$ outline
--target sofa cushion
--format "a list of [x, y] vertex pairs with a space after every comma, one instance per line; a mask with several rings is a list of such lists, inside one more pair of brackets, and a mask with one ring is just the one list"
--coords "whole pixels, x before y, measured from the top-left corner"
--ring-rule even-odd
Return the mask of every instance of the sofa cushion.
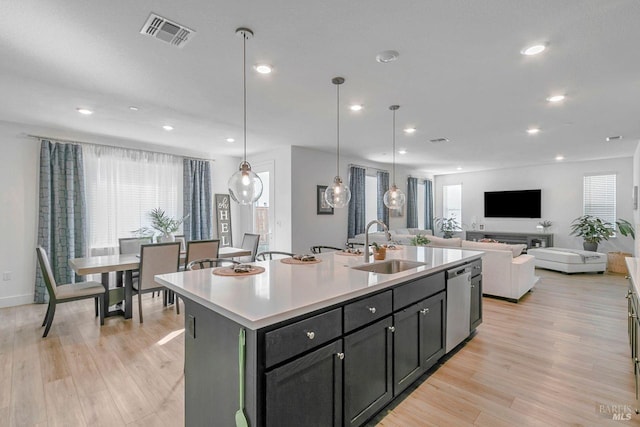
[[466, 241], [466, 240], [461, 243], [463, 248], [483, 250], [496, 250], [511, 251], [514, 258], [519, 256], [527, 247], [526, 245], [522, 244], [491, 243], [484, 242]]
[[440, 247], [461, 247], [462, 238], [451, 238], [447, 239], [440, 237], [428, 235], [430, 236], [426, 237], [430, 240], [430, 243], [425, 246]]
[[393, 235], [407, 235], [411, 234], [408, 229], [404, 228], [405, 229], [396, 229], [390, 230], [390, 233]]
[[409, 228], [407, 229], [408, 233], [408, 234], [415, 235], [432, 235], [433, 233], [431, 229], [410, 228]]

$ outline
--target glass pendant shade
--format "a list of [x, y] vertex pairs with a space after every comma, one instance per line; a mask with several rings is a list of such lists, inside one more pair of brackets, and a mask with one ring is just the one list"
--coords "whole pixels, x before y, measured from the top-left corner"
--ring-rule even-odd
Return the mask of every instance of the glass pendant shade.
[[333, 208], [343, 208], [347, 206], [351, 198], [351, 192], [348, 186], [344, 185], [344, 184], [339, 176], [335, 176], [333, 184], [326, 189], [324, 197], [326, 202]]
[[228, 187], [231, 198], [238, 203], [242, 205], [250, 205], [259, 199], [263, 191], [263, 183], [257, 174], [251, 170], [251, 165], [245, 161], [240, 164], [239, 170], [232, 175], [228, 181]]
[[390, 209], [401, 209], [405, 203], [406, 200], [406, 196], [404, 192], [397, 188], [398, 187], [394, 184], [389, 190], [384, 193], [383, 199], [384, 205]]

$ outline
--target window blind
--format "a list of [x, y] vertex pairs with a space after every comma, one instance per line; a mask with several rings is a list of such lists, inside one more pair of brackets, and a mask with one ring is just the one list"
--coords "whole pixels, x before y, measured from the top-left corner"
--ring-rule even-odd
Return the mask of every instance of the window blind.
[[617, 217], [616, 212], [616, 174], [607, 174], [605, 175], [592, 175], [584, 176], [584, 180], [583, 207], [585, 215], [591, 215], [599, 218], [603, 221], [614, 225]]

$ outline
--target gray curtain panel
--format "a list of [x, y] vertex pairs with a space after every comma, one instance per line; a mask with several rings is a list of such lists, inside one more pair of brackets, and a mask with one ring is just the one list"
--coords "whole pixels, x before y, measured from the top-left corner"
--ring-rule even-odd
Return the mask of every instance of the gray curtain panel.
[[425, 229], [429, 229], [433, 230], [433, 225], [434, 227], [433, 220], [434, 216], [433, 211], [433, 190], [432, 186], [433, 184], [431, 180], [424, 180], [425, 194], [425, 209], [424, 216]]
[[190, 159], [184, 159], [183, 166], [183, 207], [184, 215], [187, 216], [183, 224], [183, 231], [187, 240], [200, 240], [212, 238], [213, 207], [211, 189], [211, 166], [210, 162], [206, 160]]
[[[76, 282], [76, 276], [68, 264], [68, 259], [86, 256], [87, 243], [86, 236], [86, 202], [82, 147], [76, 144], [55, 143], [48, 140], [41, 140], [39, 188], [39, 220], [37, 244], [43, 247], [48, 255], [55, 280], [61, 285]], [[37, 266], [34, 299], [35, 303], [47, 303], [49, 298], [39, 265]]]
[[417, 196], [418, 178], [409, 177], [407, 183], [407, 228], [418, 228], [418, 215]]
[[[384, 171], [378, 171], [376, 175], [377, 175], [377, 219], [381, 221], [389, 227], [389, 209], [385, 206], [383, 201], [384, 195], [389, 189], [389, 173]], [[382, 227], [378, 224], [378, 231], [382, 231]]]
[[351, 238], [358, 234], [363, 233], [366, 225], [365, 185], [366, 173], [365, 175], [366, 170], [363, 168], [351, 165], [349, 173], [349, 186], [351, 193], [351, 200], [348, 207], [348, 237]]

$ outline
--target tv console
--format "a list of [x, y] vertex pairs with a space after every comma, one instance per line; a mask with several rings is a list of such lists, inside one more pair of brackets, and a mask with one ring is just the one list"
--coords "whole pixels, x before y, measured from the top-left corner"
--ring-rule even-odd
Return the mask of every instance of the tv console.
[[466, 240], [474, 241], [478, 241], [482, 239], [492, 239], [503, 243], [518, 244], [526, 244], [528, 249], [536, 247], [553, 247], [553, 233], [523, 233], [511, 232], [489, 231], [475, 231], [466, 231]]

